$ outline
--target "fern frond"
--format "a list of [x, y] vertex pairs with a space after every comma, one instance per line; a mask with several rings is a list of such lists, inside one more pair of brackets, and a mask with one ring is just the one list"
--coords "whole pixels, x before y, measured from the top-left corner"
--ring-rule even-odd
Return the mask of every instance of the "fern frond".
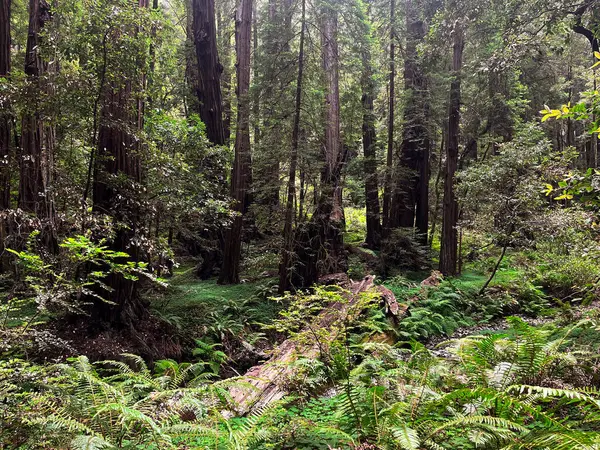
[[408, 427], [405, 423], [398, 426], [392, 427], [392, 432], [393, 436], [397, 439], [398, 443], [402, 449], [407, 450], [418, 450], [421, 444], [421, 440], [418, 433], [415, 429]]
[[80, 435], [72, 439], [70, 443], [70, 448], [74, 450], [98, 450], [117, 449], [114, 445], [102, 438], [98, 436], [84, 435]]

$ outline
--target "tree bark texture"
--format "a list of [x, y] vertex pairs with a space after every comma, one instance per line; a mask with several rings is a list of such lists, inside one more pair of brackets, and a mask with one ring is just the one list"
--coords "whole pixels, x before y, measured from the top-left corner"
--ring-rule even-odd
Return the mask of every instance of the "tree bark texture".
[[394, 147], [395, 94], [395, 0], [390, 0], [390, 36], [389, 59], [389, 71], [388, 90], [389, 94], [388, 103], [388, 128], [387, 145], [386, 168], [383, 204], [383, 231], [386, 236], [391, 228], [395, 225], [392, 222], [392, 213], [391, 209], [392, 205], [393, 189], [393, 173]]
[[445, 275], [455, 275], [457, 271], [457, 254], [458, 238], [457, 234], [458, 208], [455, 192], [455, 174], [457, 169], [459, 144], [460, 126], [461, 84], [461, 75], [464, 44], [464, 32], [461, 24], [457, 19], [453, 32], [453, 60], [452, 65], [453, 79], [451, 83], [450, 93], [448, 129], [448, 138], [446, 152], [446, 166], [444, 188], [442, 233], [440, 259], [440, 271]]
[[427, 96], [427, 81], [422, 70], [417, 49], [417, 44], [424, 39], [425, 29], [412, 0], [406, 0], [406, 24], [407, 30], [404, 73], [405, 91], [408, 95], [407, 104], [404, 114], [404, 120], [403, 141], [401, 146], [400, 165], [398, 187], [395, 191], [392, 209], [399, 217], [391, 222], [401, 227], [417, 228], [422, 244], [427, 244], [428, 218], [428, 197], [430, 141], [427, 126], [427, 115], [429, 108]]
[[304, 66], [304, 46], [306, 26], [305, 21], [306, 8], [305, 4], [305, 0], [301, 0], [301, 27], [298, 60], [298, 71], [296, 89], [295, 107], [290, 158], [290, 162], [284, 228], [283, 232], [284, 244], [282, 250], [281, 261], [279, 269], [279, 291], [282, 293], [292, 288], [292, 271], [294, 263], [294, 232], [293, 228], [294, 218], [294, 209], [296, 193], [296, 175], [298, 160], [298, 155], [300, 124], [302, 89]]
[[243, 226], [243, 217], [249, 205], [248, 199], [251, 182], [250, 126], [249, 128], [250, 108], [249, 88], [250, 84], [252, 10], [252, 0], [239, 0], [238, 7], [236, 11], [236, 44], [237, 92], [238, 106], [234, 161], [231, 182], [231, 194], [233, 198], [235, 215], [230, 228], [227, 232], [225, 243], [223, 267], [218, 281], [223, 284], [239, 283], [239, 270], [241, 254], [241, 246]]
[[43, 89], [43, 77], [47, 71], [47, 64], [41, 57], [41, 38], [40, 34], [46, 23], [51, 19], [50, 6], [45, 0], [29, 0], [29, 23], [27, 43], [25, 58], [25, 72], [27, 79], [27, 96], [30, 101], [22, 117], [21, 144], [21, 149], [19, 157], [20, 172], [19, 195], [19, 207], [25, 211], [37, 214], [41, 218], [52, 218], [52, 209], [51, 194], [48, 189], [51, 179], [53, 160], [53, 129], [44, 122], [40, 103], [40, 93]]
[[[374, 276], [369, 276], [358, 282], [350, 280], [344, 273], [331, 275], [331, 281], [345, 290], [343, 294], [345, 301], [328, 303], [312, 322], [307, 320], [305, 331], [324, 330], [331, 331], [324, 340], [315, 339], [307, 343], [298, 342], [293, 339], [288, 339], [281, 343], [265, 363], [253, 367], [244, 374], [244, 380], [254, 387], [234, 387], [230, 389], [232, 402], [237, 408], [236, 412], [241, 416], [253, 411], [260, 411], [273, 402], [281, 399], [289, 394], [289, 383], [285, 382], [297, 374], [293, 364], [299, 357], [308, 358], [317, 358], [322, 355], [321, 350], [334, 340], [336, 333], [340, 333], [350, 318], [349, 313], [363, 294], [369, 292], [378, 296], [388, 315], [394, 322], [401, 320], [406, 314], [408, 304], [398, 303], [393, 293], [385, 287], [374, 285]], [[318, 281], [328, 283], [327, 276]]]
[[319, 266], [318, 272], [320, 275], [345, 271], [347, 263], [345, 251], [343, 245], [343, 226], [344, 217], [342, 205], [342, 196], [341, 177], [346, 155], [342, 150], [340, 132], [339, 62], [338, 40], [338, 14], [335, 7], [328, 4], [322, 8], [321, 27], [323, 69], [326, 79], [325, 114], [324, 164], [321, 180], [321, 190], [316, 210], [312, 218], [317, 224], [319, 240], [319, 252], [318, 256]]
[[[365, 242], [370, 249], [378, 249], [381, 243], [381, 216], [379, 200], [379, 189], [377, 165], [377, 149], [375, 123], [374, 100], [376, 95], [371, 52], [369, 43], [370, 39], [371, 29], [370, 24], [366, 26], [364, 48], [362, 52], [362, 100], [363, 114], [362, 135], [364, 158], [365, 190], [366, 202], [366, 237]], [[363, 18], [367, 24], [368, 18]]]
[[[116, 225], [115, 236], [111, 244], [111, 250], [128, 253], [131, 258], [124, 258], [122, 262], [128, 259], [137, 262], [141, 256], [139, 248], [133, 240], [140, 235], [143, 225], [141, 224], [139, 191], [142, 180], [141, 151], [143, 150], [135, 134], [135, 130], [141, 130], [143, 123], [144, 97], [134, 95], [133, 80], [126, 73], [106, 85], [102, 94], [102, 104], [98, 136], [97, 157], [95, 161], [93, 187], [93, 209], [94, 213], [110, 215]], [[137, 282], [115, 273], [108, 276], [104, 282], [113, 290], [98, 293], [114, 304], [95, 300], [91, 315], [100, 323], [111, 326], [135, 328], [139, 321], [147, 317], [147, 306], [139, 297], [137, 290]], [[139, 0], [138, 7], [148, 7], [148, 0]], [[121, 30], [116, 30], [112, 39], [120, 39]], [[138, 82], [142, 87], [145, 82], [145, 76], [141, 75]]]
[[214, 0], [192, 0], [194, 41], [196, 49], [198, 68], [198, 85], [197, 94], [199, 102], [200, 116], [205, 125], [208, 139], [215, 145], [225, 145], [225, 137], [222, 113], [222, 104], [220, 78], [223, 68], [218, 59], [217, 46], [217, 36], [216, 32]]
[[[10, 170], [13, 157], [12, 132], [12, 121], [11, 108], [7, 98], [0, 97], [0, 211], [10, 208], [10, 183], [11, 175]], [[0, 78], [8, 78], [10, 74], [11, 64], [11, 29], [10, 25], [11, 15], [11, 0], [0, 0]]]
[[217, 6], [218, 37], [220, 45], [220, 59], [222, 63], [223, 70], [221, 74], [221, 83], [223, 111], [223, 127], [224, 131], [225, 145], [230, 145], [231, 133], [232, 110], [231, 103], [231, 82], [232, 78], [231, 63], [231, 35], [232, 35], [229, 23], [228, 16], [229, 1], [220, 1]]

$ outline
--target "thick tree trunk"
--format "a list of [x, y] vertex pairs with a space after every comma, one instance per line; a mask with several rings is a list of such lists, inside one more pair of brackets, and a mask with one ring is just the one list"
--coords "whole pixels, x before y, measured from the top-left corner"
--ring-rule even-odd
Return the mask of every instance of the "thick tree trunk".
[[292, 288], [292, 271], [294, 263], [294, 232], [293, 228], [294, 218], [294, 208], [296, 193], [296, 174], [298, 159], [298, 154], [300, 123], [304, 61], [304, 45], [306, 28], [305, 19], [305, 0], [301, 0], [301, 25], [300, 40], [298, 58], [298, 71], [296, 89], [295, 109], [292, 136], [292, 142], [290, 156], [290, 161], [288, 187], [285, 215], [285, 220], [283, 233], [284, 243], [282, 250], [281, 261], [279, 269], [279, 292], [282, 293]]
[[445, 275], [455, 275], [457, 271], [457, 250], [458, 240], [457, 233], [458, 207], [454, 187], [458, 158], [460, 126], [461, 82], [461, 75], [464, 44], [464, 32], [461, 24], [457, 19], [453, 32], [453, 53], [452, 74], [453, 78], [450, 89], [450, 95], [448, 129], [448, 139], [446, 155], [446, 165], [444, 189], [442, 234], [440, 258], [440, 271]]
[[34, 213], [43, 218], [51, 218], [52, 214], [51, 194], [48, 190], [52, 171], [53, 133], [51, 128], [42, 121], [39, 100], [43, 82], [42, 78], [47, 71], [47, 63], [43, 61], [41, 54], [41, 38], [40, 33], [47, 22], [51, 19], [50, 12], [50, 5], [44, 0], [29, 0], [29, 24], [25, 62], [25, 73], [27, 77], [27, 94], [29, 102], [22, 117], [19, 194], [19, 207], [25, 211]]
[[[97, 156], [95, 161], [93, 187], [93, 212], [111, 216], [115, 223], [128, 225], [117, 227], [111, 248], [116, 251], [129, 253], [130, 259], [136, 262], [140, 259], [139, 247], [132, 241], [141, 234], [140, 202], [137, 197], [142, 179], [139, 142], [129, 129], [140, 129], [143, 125], [143, 97], [135, 98], [133, 91], [133, 82], [125, 73], [106, 85], [102, 97], [102, 105], [98, 135]], [[97, 320], [91, 325], [98, 326], [98, 322], [113, 326], [123, 326], [135, 329], [139, 321], [148, 316], [147, 305], [140, 299], [137, 290], [137, 282], [125, 278], [117, 273], [108, 276], [105, 282], [110, 288], [110, 292], [103, 291], [99, 293], [113, 304], [96, 300], [92, 310], [92, 317]], [[148, 0], [139, 0], [138, 7], [148, 7]], [[142, 85], [146, 82], [143, 74], [139, 80]], [[116, 34], [111, 38], [119, 40], [120, 35]], [[123, 179], [127, 179], [129, 183], [123, 183]]]
[[[0, 96], [0, 212], [10, 208], [10, 195], [11, 163], [13, 159], [12, 130], [12, 121], [11, 108], [6, 98]], [[11, 0], [0, 0], [0, 78], [8, 78], [10, 73], [11, 65]], [[4, 249], [0, 241], [0, 252]]]
[[393, 183], [394, 130], [395, 104], [395, 4], [395, 0], [390, 0], [390, 36], [389, 59], [389, 84], [388, 89], [389, 95], [387, 151], [385, 181], [383, 201], [383, 231], [385, 235], [389, 235], [389, 230], [394, 227], [391, 208], [394, 188]]
[[[372, 249], [378, 249], [381, 243], [381, 219], [379, 199], [379, 189], [377, 165], [377, 153], [374, 106], [375, 90], [370, 44], [371, 26], [366, 24], [364, 48], [362, 52], [362, 98], [363, 114], [362, 135], [364, 159], [366, 209], [366, 245]], [[362, 18], [367, 24], [368, 17]]]
[[198, 86], [197, 95], [199, 100], [200, 116], [206, 127], [206, 133], [209, 141], [216, 145], [225, 145], [225, 137], [222, 113], [222, 105], [220, 79], [223, 68], [218, 60], [214, 0], [192, 0], [193, 14], [193, 28], [198, 66]]
[[239, 283], [239, 270], [241, 254], [241, 246], [243, 226], [243, 215], [247, 212], [248, 204], [248, 198], [251, 180], [251, 164], [249, 118], [250, 114], [249, 88], [250, 83], [251, 43], [252, 13], [252, 0], [239, 0], [236, 16], [237, 89], [238, 109], [235, 148], [235, 153], [231, 184], [231, 194], [234, 200], [234, 210], [237, 214], [233, 217], [231, 226], [227, 233], [225, 243], [223, 267], [218, 281], [223, 284]]
[[427, 244], [428, 216], [429, 148], [429, 139], [427, 127], [427, 115], [429, 108], [427, 97], [427, 83], [421, 67], [417, 50], [417, 44], [424, 39], [425, 33], [424, 24], [419, 18], [412, 0], [406, 0], [406, 23], [407, 29], [405, 65], [404, 70], [405, 90], [408, 94], [407, 105], [404, 114], [404, 123], [403, 140], [401, 148], [400, 168], [398, 193], [394, 198], [393, 210], [398, 212], [399, 216], [398, 223], [400, 227], [416, 227], [419, 232], [419, 237], [423, 244]]

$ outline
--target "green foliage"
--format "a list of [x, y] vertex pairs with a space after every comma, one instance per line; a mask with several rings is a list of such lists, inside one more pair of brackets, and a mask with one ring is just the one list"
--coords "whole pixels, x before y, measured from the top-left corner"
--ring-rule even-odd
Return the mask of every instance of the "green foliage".
[[461, 307], [466, 303], [461, 301], [461, 296], [450, 286], [444, 286], [437, 289], [429, 289], [426, 293], [424, 292], [415, 303], [415, 306], [409, 309], [409, 315], [400, 322], [399, 327], [399, 335], [406, 339], [427, 339], [436, 335], [450, 335], [458, 328], [462, 326], [467, 326], [473, 323], [464, 313]]
[[[20, 251], [6, 249], [15, 256], [20, 281], [0, 304], [0, 330], [8, 340], [8, 333], [21, 334], [38, 321], [53, 315], [60, 315], [66, 313], [85, 313], [85, 309], [93, 299], [106, 302], [105, 297], [111, 289], [105, 282], [107, 276], [114, 273], [128, 280], [136, 280], [141, 276], [148, 278], [164, 286], [165, 282], [151, 273], [147, 263], [131, 261], [128, 253], [111, 250], [103, 239], [96, 243], [89, 235], [77, 235], [64, 238], [58, 245], [60, 250], [55, 256], [45, 251], [38, 241], [40, 232], [35, 231], [29, 236], [27, 248]], [[18, 326], [20, 330], [7, 330]]]
[[[205, 362], [191, 364], [172, 361], [157, 361], [154, 375], [142, 359], [134, 355], [124, 355], [124, 361], [105, 361], [92, 364], [84, 357], [72, 358], [69, 363], [43, 368], [16, 361], [0, 369], [0, 385], [2, 394], [7, 401], [9, 411], [4, 407], [3, 418], [13, 431], [20, 429], [23, 435], [1, 435], [5, 443], [22, 440], [21, 445], [81, 448], [177, 448], [176, 442], [184, 437], [201, 436], [229, 444], [226, 448], [236, 448], [242, 438], [247, 439], [259, 432], [251, 426], [257, 419], [249, 419], [240, 432], [223, 433], [221, 438], [219, 428], [228, 426], [219, 410], [228, 408], [228, 388], [237, 384], [242, 389], [242, 384], [233, 379], [222, 381], [208, 381], [213, 373], [204, 371]], [[14, 385], [24, 375], [30, 380], [27, 384]], [[14, 404], [20, 398], [20, 405]]]
[[[598, 416], [596, 405], [598, 393], [592, 388], [580, 389], [572, 386], [564, 388], [542, 387], [560, 380], [583, 380], [578, 373], [587, 353], [573, 348], [567, 339], [570, 331], [562, 333], [556, 339], [548, 340], [549, 334], [557, 330], [541, 330], [530, 326], [515, 318], [510, 321], [511, 327], [505, 335], [471, 337], [445, 344], [456, 357], [446, 360], [436, 358], [420, 344], [414, 344], [411, 350], [391, 347], [385, 344], [367, 343], [356, 349], [362, 360], [351, 372], [348, 385], [336, 385], [337, 394], [311, 401], [302, 407], [279, 413], [280, 429], [295, 426], [296, 434], [287, 436], [286, 446], [299, 445], [295, 438], [321, 426], [340, 430], [351, 436], [354, 441], [374, 444], [377, 448], [430, 449], [472, 449], [481, 447], [537, 449], [540, 442], [561, 442], [561, 448], [580, 448], [568, 446], [575, 435], [591, 445], [598, 442], [599, 433], [588, 431], [588, 420]], [[350, 442], [340, 438], [337, 446]], [[304, 424], [297, 416], [307, 419]]]

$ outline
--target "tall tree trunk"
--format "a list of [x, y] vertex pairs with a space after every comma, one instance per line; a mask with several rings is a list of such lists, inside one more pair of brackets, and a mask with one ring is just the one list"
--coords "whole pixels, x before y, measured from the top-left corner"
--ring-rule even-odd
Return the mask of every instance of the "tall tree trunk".
[[388, 88], [389, 96], [387, 151], [385, 180], [383, 204], [383, 231], [386, 236], [389, 232], [389, 229], [393, 227], [392, 220], [392, 210], [391, 212], [393, 189], [393, 177], [394, 135], [395, 90], [395, 0], [390, 0], [390, 36], [389, 59], [389, 84]]
[[419, 18], [412, 0], [406, 0], [406, 24], [407, 30], [404, 73], [405, 90], [408, 94], [407, 104], [404, 114], [404, 121], [403, 140], [401, 148], [399, 183], [398, 193], [394, 198], [393, 210], [399, 213], [398, 225], [402, 227], [417, 227], [421, 241], [426, 245], [427, 239], [428, 218], [429, 146], [429, 137], [427, 127], [427, 115], [429, 107], [427, 99], [427, 82], [423, 73], [417, 50], [417, 44], [424, 39], [425, 33], [424, 24]]
[[223, 284], [239, 283], [239, 270], [241, 254], [241, 246], [243, 226], [243, 215], [247, 212], [248, 204], [248, 198], [251, 180], [251, 164], [249, 123], [250, 109], [249, 89], [250, 83], [252, 9], [252, 0], [239, 0], [236, 12], [236, 53], [238, 114], [237, 120], [234, 163], [232, 172], [231, 189], [231, 194], [234, 200], [234, 210], [237, 214], [233, 217], [231, 226], [227, 233], [225, 243], [223, 267], [218, 281]]
[[[4, 96], [0, 96], [0, 214], [11, 207], [11, 169], [14, 158], [14, 147], [12, 143], [13, 122], [12, 109], [8, 98]], [[11, 30], [10, 26], [11, 16], [11, 0], [0, 0], [0, 78], [6, 79], [10, 76], [11, 62]], [[0, 274], [9, 268], [9, 261], [5, 249], [5, 242], [9, 233], [9, 226], [7, 218], [0, 218]]]
[[321, 10], [322, 64], [326, 79], [324, 156], [325, 164], [322, 174], [320, 198], [314, 215], [319, 225], [319, 233], [321, 240], [319, 262], [321, 266], [320, 273], [332, 273], [345, 271], [346, 263], [346, 258], [343, 246], [343, 228], [344, 216], [342, 204], [342, 196], [341, 175], [347, 152], [342, 151], [340, 131], [339, 61], [338, 42], [338, 19], [337, 6], [326, 3]]
[[440, 258], [440, 271], [445, 275], [455, 275], [457, 270], [457, 250], [458, 240], [457, 233], [458, 207], [454, 189], [455, 177], [458, 161], [460, 122], [461, 88], [461, 75], [464, 44], [464, 31], [458, 19], [454, 24], [452, 74], [453, 78], [450, 89], [449, 115], [448, 126], [448, 139], [446, 155], [446, 165], [444, 189], [442, 234]]
[[225, 142], [226, 146], [230, 144], [231, 134], [232, 109], [231, 104], [231, 80], [232, 76], [231, 71], [231, 32], [228, 17], [228, 13], [229, 1], [220, 1], [217, 6], [218, 28], [219, 40], [221, 48], [221, 58], [223, 69], [221, 76], [222, 99], [223, 109], [223, 125]]
[[341, 272], [347, 270], [347, 259], [343, 244], [343, 211], [341, 201], [341, 175], [347, 154], [341, 150], [340, 133], [339, 70], [337, 34], [338, 23], [336, 5], [331, 3], [324, 3], [321, 8], [321, 44], [323, 71], [326, 78], [325, 115], [325, 136], [323, 150], [323, 163], [321, 175], [320, 192], [316, 185], [314, 191], [316, 208], [309, 223], [301, 226], [296, 232], [295, 253], [298, 262], [292, 276], [292, 283], [295, 288], [309, 287], [318, 281], [319, 275]]
[[[12, 120], [11, 107], [6, 97], [0, 96], [0, 212], [10, 208], [10, 195], [11, 163], [13, 159], [12, 130]], [[11, 0], [0, 0], [0, 78], [8, 78], [10, 73], [11, 65]], [[0, 242], [0, 251], [3, 251], [3, 238]]]
[[378, 249], [381, 242], [381, 225], [377, 163], [377, 152], [374, 108], [375, 86], [370, 45], [371, 27], [368, 17], [362, 17], [365, 24], [365, 35], [362, 54], [362, 97], [363, 115], [362, 134], [364, 158], [366, 209], [366, 237], [365, 242], [370, 249]]
[[218, 59], [217, 48], [217, 38], [216, 33], [214, 0], [192, 0], [193, 12], [193, 28], [197, 59], [199, 84], [197, 94], [199, 100], [200, 116], [206, 127], [206, 133], [209, 141], [215, 145], [225, 145], [225, 137], [222, 113], [222, 105], [220, 79], [223, 68]]
[[283, 293], [291, 288], [292, 275], [291, 271], [293, 266], [294, 233], [293, 229], [294, 217], [294, 205], [296, 193], [296, 174], [298, 159], [298, 151], [299, 141], [302, 89], [304, 65], [304, 44], [306, 27], [305, 20], [305, 0], [301, 0], [301, 25], [300, 40], [298, 58], [298, 71], [296, 89], [295, 108], [292, 137], [287, 198], [285, 213], [285, 220], [283, 233], [284, 243], [282, 250], [281, 261], [279, 269], [279, 292]]
[[193, 9], [193, 0], [186, 0], [185, 4], [186, 8], [186, 45], [185, 49], [186, 69], [185, 73], [186, 91], [185, 101], [186, 113], [188, 117], [192, 114], [200, 114], [199, 89], [200, 91], [198, 64], [194, 39], [193, 18], [194, 14]]
[[34, 213], [43, 218], [50, 218], [52, 214], [52, 206], [48, 188], [52, 168], [53, 134], [50, 127], [46, 125], [42, 119], [40, 100], [42, 89], [43, 77], [47, 70], [47, 64], [41, 57], [41, 32], [46, 23], [51, 19], [50, 6], [45, 0], [29, 0], [29, 24], [25, 62], [25, 73], [27, 77], [27, 88], [28, 104], [22, 117], [19, 196], [19, 207], [25, 211]]
[[[139, 142], [130, 129], [140, 129], [143, 125], [144, 97], [134, 95], [134, 83], [141, 85], [142, 90], [145, 82], [145, 74], [141, 75], [137, 82], [127, 75], [122, 73], [119, 77], [106, 84], [102, 97], [102, 105], [98, 135], [97, 156], [95, 161], [93, 187], [93, 209], [94, 213], [110, 215], [117, 226], [111, 248], [116, 251], [128, 253], [135, 263], [141, 258], [139, 247], [134, 243], [134, 238], [139, 237], [143, 227], [140, 209], [140, 203], [137, 197], [142, 181], [142, 173]], [[96, 300], [91, 315], [100, 322], [113, 326], [124, 326], [134, 330], [139, 321], [148, 316], [147, 304], [141, 300], [137, 292], [137, 282], [126, 278], [118, 273], [109, 274], [105, 282], [112, 290], [99, 293], [113, 304]], [[148, 8], [148, 0], [139, 0], [138, 6]], [[119, 40], [121, 31], [115, 31], [112, 39]], [[124, 184], [122, 179], [127, 179], [128, 183]]]

